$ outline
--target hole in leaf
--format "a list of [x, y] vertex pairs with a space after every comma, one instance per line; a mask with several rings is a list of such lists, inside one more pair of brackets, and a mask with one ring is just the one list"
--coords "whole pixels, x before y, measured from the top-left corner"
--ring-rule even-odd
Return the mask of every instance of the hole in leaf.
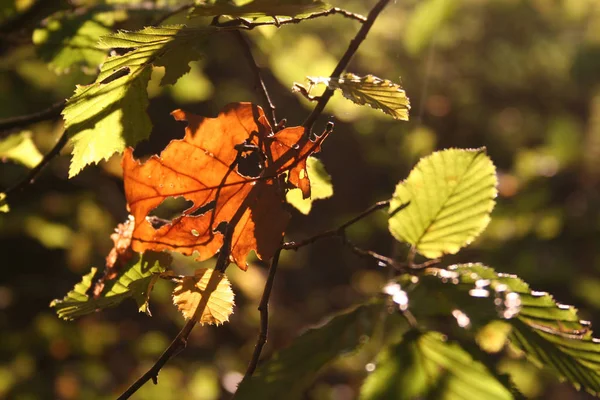
[[184, 214], [185, 211], [190, 209], [194, 203], [180, 196], [178, 197], [168, 197], [158, 206], [149, 213], [149, 217], [155, 217], [160, 220], [172, 220]]
[[196, 210], [186, 215], [194, 216], [197, 216], [202, 215], [214, 209], [216, 202], [217, 201], [213, 200], [200, 207]]
[[239, 174], [246, 177], [251, 178], [256, 178], [260, 176], [264, 167], [264, 156], [261, 152], [257, 151], [254, 151], [243, 154], [238, 164], [237, 169]]

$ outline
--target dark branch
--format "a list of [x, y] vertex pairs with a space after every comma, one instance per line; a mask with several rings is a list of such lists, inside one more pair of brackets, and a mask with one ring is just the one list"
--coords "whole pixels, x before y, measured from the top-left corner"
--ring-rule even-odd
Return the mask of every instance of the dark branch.
[[[368, 33], [378, 16], [388, 3], [391, 0], [379, 0], [377, 3], [369, 13], [361, 28], [354, 38], [350, 43], [348, 48], [342, 57], [330, 77], [339, 77], [346, 68], [361, 44], [367, 36]], [[316, 106], [303, 124], [303, 125], [309, 133], [317, 119], [321, 114], [334, 92], [332, 88], [327, 88], [321, 96]]]
[[223, 28], [236, 27], [250, 30], [260, 26], [272, 25], [279, 26], [291, 24], [297, 24], [304, 21], [332, 15], [338, 15], [364, 23], [368, 20], [360, 14], [353, 13], [343, 9], [336, 7], [326, 11], [314, 13], [309, 16], [302, 18], [286, 18], [282, 19], [274, 17], [273, 16], [274, 22], [269, 21], [253, 22], [240, 18], [224, 22], [218, 22], [218, 16], [213, 20], [212, 25]]
[[37, 176], [48, 164], [54, 157], [58, 155], [67, 142], [68, 138], [66, 131], [64, 131], [59, 139], [55, 145], [43, 158], [38, 165], [37, 165], [32, 169], [29, 172], [23, 179], [11, 187], [7, 189], [4, 193], [8, 199], [10, 195], [18, 192], [31, 183], [32, 183]]
[[278, 265], [281, 249], [280, 247], [275, 254], [270, 265], [269, 272], [258, 309], [260, 313], [260, 329], [254, 351], [243, 379], [249, 379], [253, 374], [258, 364], [262, 350], [267, 341], [268, 335], [269, 305], [269, 301]]
[[256, 62], [251, 51], [250, 45], [245, 37], [239, 30], [235, 30], [233, 33], [242, 48], [244, 54], [249, 63], [255, 77], [257, 84], [260, 86], [261, 92], [264, 98], [264, 104], [271, 118], [271, 123], [274, 130], [277, 130], [278, 124], [275, 112], [275, 107], [270, 97], [262, 76], [261, 69]]
[[173, 16], [189, 9], [193, 7], [194, 6], [193, 2], [192, 4], [184, 4], [177, 7], [168, 12], [153, 22], [152, 26], [157, 26], [161, 24]]
[[59, 117], [66, 103], [66, 99], [57, 103], [44, 110], [27, 115], [9, 118], [0, 120], [0, 138], [3, 138], [11, 134], [10, 130], [26, 126], [34, 123]]
[[338, 228], [322, 232], [311, 237], [298, 242], [287, 242], [282, 245], [282, 248], [286, 250], [296, 250], [300, 248], [314, 243], [319, 240], [330, 237], [340, 236], [344, 236], [346, 229], [355, 223], [375, 212], [381, 209], [388, 207], [390, 203], [390, 200], [384, 200], [376, 203], [356, 216], [340, 226]]

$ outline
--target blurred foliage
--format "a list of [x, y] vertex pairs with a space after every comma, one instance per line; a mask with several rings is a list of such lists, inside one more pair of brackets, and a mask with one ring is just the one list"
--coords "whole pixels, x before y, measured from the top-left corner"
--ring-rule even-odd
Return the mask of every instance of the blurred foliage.
[[[388, 198], [397, 182], [405, 177], [419, 158], [438, 148], [484, 146], [498, 168], [499, 194], [489, 227], [472, 246], [443, 263], [477, 259], [499, 271], [517, 274], [537, 289], [551, 292], [558, 301], [579, 306], [584, 317], [600, 325], [600, 192], [600, 4], [595, 0], [410, 0], [389, 4], [348, 69], [360, 75], [370, 74], [397, 82], [399, 75], [412, 105], [410, 123], [398, 123], [381, 112], [352, 104], [340, 96], [333, 97], [320, 124], [332, 118], [337, 127], [319, 156], [331, 174], [335, 195], [315, 203], [309, 216], [294, 214], [288, 237], [295, 240], [337, 225], [379, 200]], [[20, 399], [112, 399], [155, 361], [184, 322], [171, 302], [172, 283], [158, 281], [150, 301], [154, 318], [139, 314], [133, 302], [71, 322], [59, 321], [47, 304], [65, 294], [92, 265], [101, 265], [112, 245], [109, 236], [126, 215], [118, 158], [110, 158], [68, 180], [69, 158], [66, 150], [35, 182], [10, 201], [11, 212], [0, 214], [0, 244], [4, 257], [0, 289], [0, 397]], [[70, 68], [60, 68], [66, 55], [47, 48], [58, 34], [55, 18], [65, 12], [96, 36], [104, 30], [94, 17], [77, 19], [94, 9], [112, 8], [128, 18], [114, 18], [107, 29], [140, 30], [181, 1], [66, 1], [4, 0], [0, 6], [0, 119], [35, 112], [73, 95], [76, 84], [91, 84], [96, 65], [107, 53], [76, 51]], [[271, 324], [265, 357], [289, 344], [299, 331], [380, 291], [389, 272], [369, 261], [357, 258], [332, 239], [295, 252], [283, 252], [271, 306]], [[254, 264], [247, 272], [227, 271], [238, 296], [229, 325], [195, 329], [186, 348], [161, 371], [158, 385], [147, 385], [137, 394], [139, 399], [227, 399], [240, 380], [255, 344], [258, 322], [257, 306], [266, 276], [264, 265]], [[223, 32], [203, 43], [203, 57], [176, 86], [159, 86], [166, 71], [154, 67], [148, 86], [152, 135], [135, 150], [142, 156], [161, 150], [171, 139], [183, 136], [183, 129], [168, 114], [180, 106], [201, 115], [213, 115], [230, 101], [262, 101], [235, 39]], [[355, 22], [334, 16], [295, 25], [258, 28], [249, 33], [257, 60], [267, 70], [266, 82], [277, 106], [278, 116], [287, 118], [289, 126], [302, 122], [312, 105], [289, 90], [308, 76], [328, 76], [358, 28]], [[348, 399], [357, 397], [361, 381], [375, 368], [375, 349], [368, 347], [363, 353], [346, 355], [325, 369], [304, 395], [312, 399]], [[515, 351], [498, 352], [498, 363], [527, 397], [549, 399], [587, 398], [524, 362]], [[401, 256], [408, 250], [388, 236], [385, 216], [373, 216], [350, 229], [348, 239], [385, 254]], [[62, 131], [62, 121], [46, 121], [30, 126], [32, 144], [45, 155]], [[3, 190], [25, 176], [28, 167], [8, 158], [1, 166], [0, 181]], [[365, 15], [375, 1], [347, 0], [328, 2]], [[81, 29], [69, 28], [70, 39], [59, 39], [73, 47], [97, 42], [97, 37], [76, 38]], [[187, 275], [197, 268], [191, 260], [175, 256], [174, 266]], [[183, 14], [165, 20], [166, 24], [187, 23]], [[456, 326], [455, 319], [439, 322], [446, 330]], [[206, 21], [196, 17], [188, 25], [201, 27]]]

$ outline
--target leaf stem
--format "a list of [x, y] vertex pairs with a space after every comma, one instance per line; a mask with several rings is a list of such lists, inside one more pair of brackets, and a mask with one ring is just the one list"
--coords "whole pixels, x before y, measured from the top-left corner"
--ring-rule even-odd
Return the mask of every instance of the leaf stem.
[[[356, 35], [351, 41], [345, 53], [340, 60], [331, 75], [331, 77], [339, 77], [346, 68], [361, 44], [367, 36], [368, 33], [375, 21], [381, 12], [389, 2], [391, 0], [379, 0], [369, 13], [361, 28]], [[309, 133], [317, 119], [321, 114], [334, 92], [334, 90], [328, 87], [321, 96], [317, 104], [311, 113], [307, 118], [303, 124], [303, 125]]]

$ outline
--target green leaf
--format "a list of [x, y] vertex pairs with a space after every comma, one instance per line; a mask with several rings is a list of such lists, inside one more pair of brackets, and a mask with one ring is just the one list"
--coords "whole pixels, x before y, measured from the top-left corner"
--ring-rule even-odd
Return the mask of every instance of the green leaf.
[[[390, 207], [392, 211], [389, 223], [389, 230], [397, 240], [411, 244], [421, 254], [429, 258], [436, 258], [446, 254], [455, 254], [461, 248], [471, 243], [485, 228], [490, 220], [490, 214], [495, 204], [497, 180], [493, 163], [485, 152], [485, 148], [478, 149], [449, 149], [437, 152], [420, 160], [407, 179], [397, 185]], [[393, 210], [405, 203], [411, 203], [400, 213], [394, 213]]]
[[33, 168], [40, 163], [43, 157], [35, 145], [32, 139], [32, 135], [30, 131], [24, 131], [18, 134], [12, 135], [0, 140], [0, 158], [3, 162], [7, 159], [17, 162], [29, 168]]
[[313, 13], [329, 11], [332, 7], [324, 2], [319, 0], [253, 0], [245, 2], [243, 5], [237, 5], [229, 1], [216, 0], [203, 4], [197, 5], [190, 15], [195, 16], [210, 16], [227, 15], [233, 17], [247, 17], [251, 18], [270, 17], [289, 17], [287, 18], [306, 17]]
[[307, 157], [307, 173], [310, 181], [311, 189], [311, 194], [310, 198], [304, 199], [300, 189], [293, 189], [287, 192], [286, 197], [286, 201], [292, 205], [302, 213], [306, 215], [310, 213], [312, 206], [312, 202], [315, 200], [330, 198], [333, 194], [333, 187], [330, 176], [327, 172], [321, 160], [314, 157]]
[[104, 49], [113, 48], [134, 49], [123, 55], [109, 57], [103, 65], [96, 82], [90, 85], [77, 87], [75, 93], [68, 101], [63, 113], [66, 128], [73, 144], [73, 155], [68, 176], [73, 177], [89, 164], [96, 163], [124, 150], [127, 146], [133, 146], [150, 135], [151, 124], [146, 111], [148, 100], [146, 88], [150, 77], [152, 65], [167, 67], [161, 84], [173, 84], [180, 77], [189, 71], [189, 62], [198, 59], [202, 40], [214, 29], [186, 28], [182, 25], [156, 28], [148, 28], [135, 32], [121, 32], [102, 38], [99, 46]]
[[145, 252], [141, 257], [137, 254], [120, 270], [118, 276], [113, 280], [106, 282], [104, 288], [98, 297], [92, 297], [87, 293], [91, 290], [93, 277], [95, 276], [97, 269], [93, 267], [91, 272], [83, 277], [82, 281], [75, 286], [62, 300], [57, 299], [51, 302], [50, 306], [55, 308], [59, 317], [64, 319], [69, 320], [106, 308], [116, 306], [126, 298], [134, 298], [138, 304], [139, 311], [148, 313], [147, 302], [148, 296], [157, 275], [165, 270], [171, 261], [171, 257], [165, 253]]
[[235, 400], [252, 399], [302, 399], [303, 391], [313, 380], [318, 371], [328, 363], [343, 354], [354, 351], [372, 335], [376, 324], [383, 310], [381, 303], [360, 306], [352, 311], [335, 317], [321, 327], [309, 330], [297, 339], [287, 348], [276, 353], [270, 360], [263, 362], [250, 379], [242, 381], [235, 395]]
[[115, 10], [105, 6], [91, 7], [84, 12], [71, 12], [61, 11], [54, 14], [44, 21], [43, 26], [34, 30], [32, 39], [38, 54], [42, 59], [50, 64], [56, 72], [61, 73], [67, 71], [72, 65], [80, 65], [95, 69], [105, 59], [107, 51], [96, 46], [101, 36], [109, 34], [114, 23], [124, 19], [128, 16], [125, 10]]
[[[493, 319], [506, 320], [512, 328], [508, 336], [510, 343], [524, 352], [526, 356], [537, 364], [548, 368], [561, 378], [568, 380], [577, 388], [583, 388], [593, 394], [600, 394], [600, 341], [592, 337], [592, 333], [589, 322], [579, 320], [575, 307], [558, 304], [548, 293], [532, 291], [528, 285], [516, 276], [498, 273], [490, 268], [480, 264], [460, 264], [444, 269], [429, 269], [424, 276], [420, 277], [418, 285], [410, 292], [411, 310], [418, 318], [422, 313], [430, 315], [441, 309], [459, 309], [465, 312], [472, 321], [481, 324]], [[437, 302], [439, 306], [433, 306], [431, 302]]]
[[413, 330], [406, 333], [400, 343], [391, 346], [378, 357], [375, 370], [367, 378], [361, 390], [360, 398], [365, 400], [378, 399], [415, 399], [420, 398], [469, 400], [513, 399], [511, 392], [481, 363], [473, 359], [469, 353], [455, 343], [448, 342], [444, 335], [437, 332], [423, 333]]
[[338, 78], [307, 77], [309, 84], [308, 93], [314, 85], [321, 83], [326, 84], [329, 88], [340, 90], [344, 97], [359, 105], [368, 105], [373, 108], [380, 110], [396, 119], [408, 121], [409, 117], [410, 102], [401, 86], [388, 80], [381, 79], [372, 75], [361, 77], [351, 73], [347, 73]]

